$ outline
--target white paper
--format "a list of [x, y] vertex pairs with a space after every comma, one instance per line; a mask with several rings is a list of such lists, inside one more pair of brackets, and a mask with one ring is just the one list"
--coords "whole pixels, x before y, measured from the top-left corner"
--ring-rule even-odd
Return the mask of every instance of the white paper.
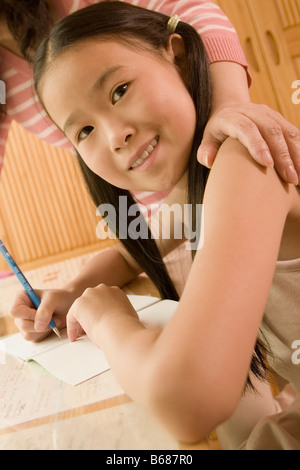
[[47, 370], [58, 378], [74, 386], [103, 372], [109, 369], [109, 366], [103, 353], [96, 345], [91, 342], [87, 336], [79, 337], [75, 342], [69, 342], [59, 347], [45, 353], [39, 355], [35, 360]]
[[6, 357], [6, 363], [0, 366], [0, 430], [37, 419], [59, 414], [64, 411], [76, 409], [93, 403], [97, 403], [124, 394], [124, 390], [120, 386], [110, 370], [96, 376], [82, 383], [76, 387], [70, 385], [64, 381], [59, 380], [34, 361], [27, 362], [18, 360], [7, 354]]
[[41, 354], [51, 351], [56, 347], [60, 347], [64, 344], [69, 343], [69, 340], [67, 334], [67, 330], [60, 330], [61, 338], [59, 338], [56, 334], [52, 333], [44, 340], [37, 343], [33, 343], [25, 340], [20, 333], [16, 334], [0, 339], [0, 341], [6, 352], [7, 353], [20, 358], [26, 361], [32, 360], [37, 358]]
[[168, 322], [174, 313], [178, 305], [178, 302], [170, 300], [163, 300], [146, 308], [139, 310], [138, 313], [140, 319], [145, 325], [149, 326], [153, 326], [159, 328], [163, 328]]
[[[91, 342], [87, 336], [83, 336], [74, 342], [69, 342], [66, 330], [60, 331], [62, 338], [60, 340], [54, 333], [39, 343], [33, 343], [26, 341], [19, 333], [0, 340], [2, 348], [9, 354], [20, 358], [26, 361], [33, 360], [37, 362], [52, 374], [61, 380], [73, 386], [83, 382], [109, 369], [109, 366], [103, 353], [98, 347]], [[148, 296], [129, 295], [128, 297], [138, 314], [142, 322], [148, 325], [163, 328], [173, 314], [178, 304], [176, 301], [166, 300], [161, 301], [156, 298]]]
[[137, 312], [144, 308], [145, 308], [158, 302], [160, 302], [160, 299], [155, 297], [142, 295], [128, 295], [127, 297]]

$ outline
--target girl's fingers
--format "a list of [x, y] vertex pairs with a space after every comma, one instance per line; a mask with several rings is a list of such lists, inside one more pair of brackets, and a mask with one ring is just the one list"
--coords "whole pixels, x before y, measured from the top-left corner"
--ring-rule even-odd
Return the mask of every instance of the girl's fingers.
[[25, 333], [36, 333], [35, 329], [34, 328], [34, 323], [33, 321], [17, 318], [14, 321], [15, 325], [17, 326], [19, 330]]
[[46, 292], [43, 296], [42, 301], [39, 307], [36, 312], [35, 321], [35, 328], [37, 332], [42, 332], [48, 329], [48, 326], [54, 314], [54, 311], [57, 305], [56, 306], [56, 302], [53, 301], [53, 296], [49, 293]]
[[33, 321], [35, 317], [36, 313], [36, 309], [35, 309], [31, 300], [25, 291], [18, 291], [16, 294], [15, 298], [9, 310], [9, 315], [14, 318], [19, 318], [28, 319]]
[[16, 318], [27, 320], [34, 322], [36, 332], [43, 332], [49, 329], [48, 326], [51, 320], [53, 313], [53, 309], [51, 309], [51, 306], [47, 305], [47, 300], [43, 301], [43, 303], [37, 310], [33, 305], [31, 300], [25, 291], [21, 291], [17, 293], [12, 305], [9, 313], [13, 318], [18, 319]]
[[84, 331], [80, 324], [74, 316], [71, 308], [67, 316], [67, 329], [68, 337], [71, 342], [74, 341], [80, 336], [84, 333]]
[[34, 323], [33, 321], [16, 318], [15, 320], [15, 324], [25, 340], [33, 342], [37, 342], [40, 341], [49, 335], [50, 329], [42, 334], [41, 333], [37, 333], [34, 327]]

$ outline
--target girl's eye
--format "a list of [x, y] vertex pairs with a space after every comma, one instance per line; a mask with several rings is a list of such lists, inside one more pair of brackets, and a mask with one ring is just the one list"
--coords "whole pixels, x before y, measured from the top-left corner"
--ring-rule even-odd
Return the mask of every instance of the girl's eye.
[[94, 128], [93, 126], [86, 126], [79, 132], [78, 136], [78, 140], [79, 142], [83, 140], [91, 133]]
[[112, 95], [112, 103], [115, 104], [119, 99], [123, 97], [123, 96], [126, 92], [128, 88], [128, 83], [125, 83], [116, 88]]

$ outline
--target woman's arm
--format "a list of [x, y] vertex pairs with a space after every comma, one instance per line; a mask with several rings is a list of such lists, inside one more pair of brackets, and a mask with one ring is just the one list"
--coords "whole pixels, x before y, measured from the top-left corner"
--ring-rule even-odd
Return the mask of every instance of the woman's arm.
[[300, 130], [288, 121], [279, 113], [264, 105], [251, 103], [248, 91], [251, 81], [248, 65], [236, 31], [228, 18], [216, 3], [199, 0], [188, 0], [182, 3], [175, 0], [165, 0], [149, 5], [149, 0], [138, 0], [146, 8], [158, 9], [171, 16], [176, 14], [184, 21], [191, 24], [200, 34], [207, 52], [210, 66], [213, 89], [213, 105], [211, 117], [206, 127], [202, 144], [199, 149], [198, 156], [199, 161], [206, 166], [211, 167], [220, 146], [228, 136], [238, 139], [247, 149], [252, 157], [263, 166], [275, 166], [281, 177], [289, 183], [298, 184], [300, 176]]
[[244, 387], [260, 322], [262, 318], [273, 276], [285, 220], [295, 199], [296, 188], [288, 186], [280, 180], [273, 169], [264, 169], [258, 166], [238, 142], [228, 139], [221, 148], [208, 181], [204, 203], [204, 244], [198, 251], [179, 305], [174, 315], [163, 331], [144, 328], [127, 299], [119, 289], [102, 286], [86, 291], [83, 296], [74, 303], [68, 315], [68, 328], [71, 341], [75, 338], [80, 324], [93, 341], [103, 349], [113, 371], [120, 383], [131, 397], [149, 411], [153, 413], [179, 438], [185, 440], [198, 440], [207, 435], [210, 430], [230, 416], [236, 407]]
[[230, 62], [214, 62], [210, 67], [213, 90], [213, 99], [211, 116], [206, 127], [201, 145], [198, 151], [198, 160], [206, 166], [211, 167], [218, 150], [223, 141], [229, 136], [238, 139], [247, 149], [252, 157], [260, 164], [264, 166], [273, 166], [274, 161], [277, 171], [284, 180], [294, 184], [298, 184], [300, 173], [300, 130], [290, 123], [279, 113], [264, 105], [255, 104], [250, 102], [247, 76], [243, 67], [236, 63]]

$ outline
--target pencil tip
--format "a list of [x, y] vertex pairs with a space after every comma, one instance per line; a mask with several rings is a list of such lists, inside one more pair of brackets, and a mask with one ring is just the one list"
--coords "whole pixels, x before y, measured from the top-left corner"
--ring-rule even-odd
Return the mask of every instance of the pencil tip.
[[60, 339], [61, 339], [61, 336], [59, 331], [56, 326], [54, 329], [53, 327], [53, 330]]

